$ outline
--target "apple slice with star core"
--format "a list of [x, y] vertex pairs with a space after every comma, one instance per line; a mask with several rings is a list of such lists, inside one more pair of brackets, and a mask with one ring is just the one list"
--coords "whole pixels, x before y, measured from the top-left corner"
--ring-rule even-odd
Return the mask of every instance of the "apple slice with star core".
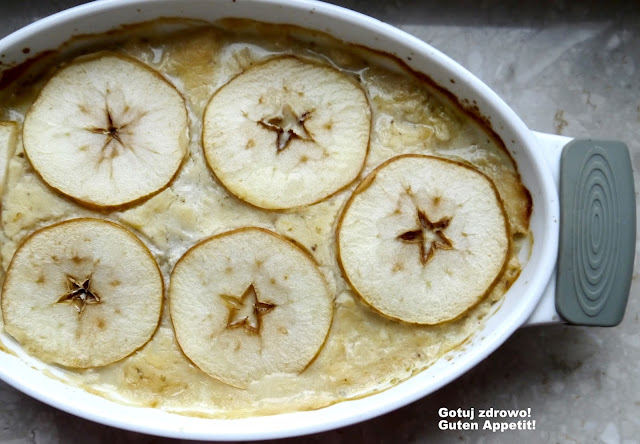
[[352, 78], [332, 67], [291, 56], [275, 57], [253, 66], [234, 78], [216, 92], [205, 110], [203, 122], [203, 143], [206, 159], [215, 176], [231, 194], [255, 206], [273, 210], [295, 208], [319, 202], [351, 183], [361, 171], [368, 151], [371, 113], [364, 91]]
[[317, 355], [324, 343], [332, 320], [333, 302], [325, 280], [311, 256], [293, 243], [278, 234], [261, 228], [245, 227], [211, 237], [191, 248], [177, 263], [172, 273], [169, 294], [171, 317], [179, 345], [187, 356], [204, 372], [229, 385], [242, 388], [268, 375], [276, 373], [301, 373]]
[[155, 260], [146, 246], [133, 234], [122, 226], [102, 220], [85, 218], [71, 220], [45, 227], [31, 234], [20, 244], [8, 268], [2, 290], [2, 312], [6, 331], [18, 341], [26, 351], [44, 361], [70, 367], [82, 368], [103, 366], [122, 359], [144, 345], [153, 335], [160, 319], [163, 297], [163, 279]]
[[55, 189], [89, 206], [110, 207], [131, 203], [152, 195], [166, 186], [178, 171], [188, 146], [188, 119], [184, 100], [178, 91], [157, 72], [137, 60], [110, 52], [101, 52], [80, 57], [60, 69], [46, 84], [25, 117], [23, 136], [25, 152], [33, 166], [45, 182]]
[[486, 296], [506, 264], [510, 245], [508, 224], [502, 202], [492, 181], [473, 167], [449, 160], [423, 155], [402, 155], [388, 160], [374, 170], [360, 183], [347, 203], [339, 221], [337, 236], [340, 263], [346, 278], [355, 291], [370, 305], [381, 313], [394, 319], [419, 324], [436, 324], [455, 319]]

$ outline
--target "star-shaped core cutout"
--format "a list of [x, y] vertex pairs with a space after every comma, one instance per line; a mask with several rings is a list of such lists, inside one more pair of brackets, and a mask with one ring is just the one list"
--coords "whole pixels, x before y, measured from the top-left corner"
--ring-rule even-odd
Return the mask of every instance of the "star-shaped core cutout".
[[420, 260], [423, 265], [427, 264], [434, 254], [436, 249], [448, 250], [453, 248], [452, 242], [445, 236], [444, 231], [450, 224], [452, 218], [443, 218], [436, 222], [431, 222], [424, 212], [418, 209], [417, 214], [417, 223], [418, 227], [400, 234], [397, 239], [402, 242], [412, 244], [418, 244], [420, 248]]
[[259, 301], [259, 295], [254, 285], [252, 283], [240, 297], [228, 295], [220, 295], [229, 309], [229, 314], [227, 324], [227, 328], [232, 328], [243, 327], [248, 333], [259, 333], [262, 325], [262, 318], [265, 314], [274, 309], [276, 305]]
[[106, 125], [103, 127], [87, 127], [86, 130], [96, 134], [100, 134], [105, 136], [104, 142], [100, 151], [100, 157], [98, 163], [100, 163], [106, 159], [111, 159], [117, 156], [120, 150], [124, 148], [124, 145], [121, 139], [120, 131], [129, 124], [119, 125], [114, 122], [113, 115], [108, 105], [105, 107], [106, 119]]
[[113, 119], [112, 114], [107, 107], [106, 112], [107, 125], [103, 128], [99, 127], [90, 127], [86, 129], [92, 132], [98, 134], [102, 134], [106, 136], [105, 142], [104, 146], [105, 146], [112, 142], [114, 139], [120, 143], [122, 143], [120, 139], [118, 131], [119, 129], [114, 123]]
[[[133, 110], [127, 105], [117, 104], [113, 106], [109, 104], [109, 99], [110, 95], [108, 91], [105, 99], [103, 124], [99, 126], [91, 126], [85, 127], [85, 130], [95, 134], [103, 135], [104, 139], [100, 151], [97, 163], [100, 164], [106, 160], [115, 158], [125, 150], [129, 150], [133, 151], [134, 147], [129, 143], [127, 138], [122, 136], [131, 135], [132, 127], [145, 117], [147, 113]], [[80, 106], [81, 111], [85, 113], [90, 113], [84, 106]], [[92, 118], [97, 118], [94, 114]]]
[[62, 296], [58, 299], [57, 303], [71, 303], [75, 308], [79, 315], [82, 313], [86, 305], [91, 305], [101, 303], [100, 298], [96, 293], [91, 290], [91, 282], [89, 277], [83, 280], [77, 279], [71, 276], [67, 275], [67, 293]]
[[277, 133], [276, 144], [277, 153], [281, 152], [289, 146], [290, 142], [294, 139], [299, 139], [308, 141], [312, 139], [305, 126], [305, 122], [311, 115], [310, 111], [305, 112], [298, 116], [290, 105], [286, 104], [278, 114], [261, 119], [258, 123], [267, 129]]

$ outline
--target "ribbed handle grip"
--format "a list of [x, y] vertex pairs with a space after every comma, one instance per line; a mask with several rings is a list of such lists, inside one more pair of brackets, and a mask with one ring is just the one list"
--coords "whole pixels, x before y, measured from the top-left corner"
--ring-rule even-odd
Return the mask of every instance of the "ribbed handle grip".
[[562, 152], [560, 170], [560, 201], [561, 209], [560, 242], [557, 270], [556, 293], [556, 310], [567, 322], [578, 325], [615, 326], [621, 322], [627, 303], [633, 270], [636, 230], [635, 194], [631, 161], [627, 146], [620, 142], [585, 140], [573, 140], [565, 146]]

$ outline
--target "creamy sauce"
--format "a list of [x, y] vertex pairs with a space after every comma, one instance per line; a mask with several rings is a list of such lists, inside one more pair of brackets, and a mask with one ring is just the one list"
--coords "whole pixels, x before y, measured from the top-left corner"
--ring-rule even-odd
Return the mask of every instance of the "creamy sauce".
[[[146, 346], [119, 362], [104, 367], [84, 370], [65, 369], [61, 373], [67, 382], [118, 401], [199, 416], [238, 417], [315, 409], [340, 401], [369, 395], [388, 388], [420, 371], [473, 335], [519, 273], [518, 250], [528, 231], [530, 200], [513, 162], [503, 146], [478, 121], [447, 100], [437, 90], [385, 56], [360, 48], [350, 47], [322, 35], [292, 28], [228, 21], [220, 27], [205, 27], [171, 34], [152, 32], [152, 25], [103, 37], [101, 46], [142, 60], [170, 80], [186, 99], [190, 120], [190, 151], [177, 177], [169, 187], [135, 207], [112, 212], [94, 212], [51, 190], [34, 171], [25, 156], [21, 140], [9, 164], [7, 184], [2, 200], [2, 268], [5, 272], [20, 241], [35, 230], [58, 221], [85, 216], [114, 220], [133, 230], [150, 247], [164, 275], [166, 286], [174, 264], [190, 246], [209, 236], [243, 226], [261, 226], [291, 238], [308, 249], [320, 265], [335, 298], [333, 323], [326, 343], [315, 361], [299, 375], [274, 374], [253, 383], [245, 390], [233, 388], [206, 375], [186, 358], [176, 342], [166, 303], [157, 333]], [[401, 153], [426, 153], [470, 163], [494, 180], [506, 207], [512, 233], [512, 250], [507, 270], [486, 299], [455, 321], [436, 326], [414, 326], [388, 320], [365, 306], [345, 283], [336, 259], [334, 233], [340, 210], [355, 187], [355, 183], [324, 202], [292, 212], [272, 212], [256, 209], [230, 196], [213, 178], [205, 163], [201, 145], [201, 117], [210, 98], [218, 88], [256, 62], [284, 52], [330, 63], [358, 81], [366, 93], [372, 109], [372, 132], [366, 165], [357, 181], [382, 162]], [[48, 75], [42, 75], [26, 86], [15, 83], [0, 91], [0, 119], [21, 121]], [[46, 59], [39, 70], [47, 73]]]

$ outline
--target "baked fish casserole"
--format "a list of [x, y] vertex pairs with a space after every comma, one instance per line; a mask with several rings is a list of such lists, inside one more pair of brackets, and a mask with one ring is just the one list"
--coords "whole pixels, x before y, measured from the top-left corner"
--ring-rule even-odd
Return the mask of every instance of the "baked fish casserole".
[[327, 35], [299, 28], [228, 19], [214, 25], [167, 19], [73, 40], [56, 51], [6, 71], [0, 79], [0, 136], [2, 187], [1, 236], [3, 351], [44, 361], [51, 376], [109, 399], [190, 415], [231, 418], [315, 409], [382, 391], [425, 369], [453, 349], [462, 345], [499, 306], [499, 301], [518, 275], [530, 245], [531, 199], [507, 150], [486, 122], [439, 87], [390, 56], [340, 42]]

